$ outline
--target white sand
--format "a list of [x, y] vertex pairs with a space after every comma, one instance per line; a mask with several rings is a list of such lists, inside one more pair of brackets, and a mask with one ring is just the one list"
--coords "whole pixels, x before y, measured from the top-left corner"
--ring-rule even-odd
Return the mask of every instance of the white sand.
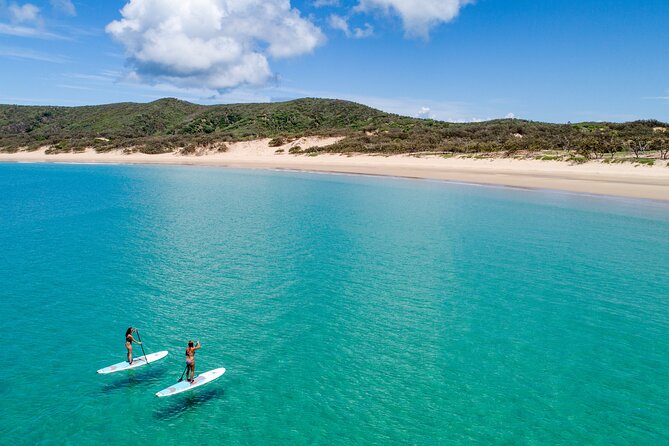
[[[0, 153], [0, 162], [33, 162], [169, 164], [202, 165], [246, 168], [281, 169], [378, 175], [431, 179], [531, 188], [552, 189], [584, 193], [664, 200], [669, 201], [669, 168], [665, 162], [656, 162], [656, 166], [644, 166], [629, 164], [608, 164], [593, 162], [578, 165], [557, 161], [521, 160], [503, 158], [483, 159], [431, 156], [418, 157], [405, 155], [390, 156], [348, 155], [323, 154], [316, 156], [288, 154], [288, 148], [298, 145], [304, 149], [314, 146], [326, 146], [340, 139], [309, 137], [294, 141], [281, 147], [269, 147], [269, 139], [229, 144], [228, 152], [186, 156], [177, 154], [148, 155], [139, 153], [125, 154], [120, 151], [99, 154], [90, 149], [82, 153], [47, 155], [44, 149], [32, 152], [20, 152], [13, 154]], [[283, 149], [284, 153], [276, 153], [276, 149]]]

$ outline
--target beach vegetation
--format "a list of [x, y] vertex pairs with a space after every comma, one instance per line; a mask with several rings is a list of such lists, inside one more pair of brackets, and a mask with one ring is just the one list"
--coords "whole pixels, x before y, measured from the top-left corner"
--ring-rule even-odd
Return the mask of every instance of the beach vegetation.
[[[190, 154], [227, 150], [226, 142], [270, 138], [270, 147], [279, 147], [306, 136], [343, 137], [336, 143], [328, 146], [308, 148], [309, 153], [378, 154], [428, 154], [456, 156], [483, 154], [512, 157], [518, 156], [531, 158], [552, 156], [556, 151], [565, 155], [561, 158], [571, 160], [612, 159], [630, 154], [637, 159], [646, 158], [669, 159], [666, 133], [656, 130], [668, 128], [669, 124], [651, 120], [622, 123], [587, 122], [572, 124], [554, 124], [515, 119], [503, 119], [470, 123], [456, 123], [420, 119], [387, 113], [356, 103], [340, 100], [306, 98], [286, 102], [257, 104], [198, 105], [175, 99], [163, 99], [146, 104], [124, 103], [84, 107], [65, 107], [0, 105], [0, 151], [35, 150], [46, 146], [50, 154], [92, 148], [98, 152], [128, 149], [139, 152], [155, 154], [172, 152]], [[300, 153], [302, 148], [288, 148], [289, 153]]]
[[623, 142], [623, 147], [628, 151], [632, 152], [638, 160], [640, 155], [644, 154], [650, 145], [650, 141], [637, 137], [628, 139]]
[[669, 138], [661, 137], [663, 138], [654, 138], [651, 142], [651, 149], [656, 150], [660, 153], [660, 157], [663, 161], [669, 159]]
[[283, 145], [286, 144], [286, 140], [282, 137], [276, 137], [272, 139], [268, 142], [269, 147], [278, 147]]
[[578, 164], [582, 164], [588, 161], [590, 159], [586, 157], [581, 155], [573, 155], [568, 158], [567, 159], [568, 162], [570, 162]]

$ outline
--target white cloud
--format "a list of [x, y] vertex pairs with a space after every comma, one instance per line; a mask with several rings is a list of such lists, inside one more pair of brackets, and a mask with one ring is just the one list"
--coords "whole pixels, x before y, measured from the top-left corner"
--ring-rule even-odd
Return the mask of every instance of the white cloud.
[[417, 114], [417, 117], [423, 119], [430, 119], [432, 118], [431, 109], [428, 107], [423, 106], [419, 111]]
[[0, 47], [0, 57], [3, 57], [15, 59], [22, 59], [55, 63], [64, 63], [68, 61], [66, 57], [39, 52], [23, 48]]
[[67, 39], [67, 37], [50, 32], [46, 28], [43, 21], [40, 8], [30, 3], [20, 5], [14, 2], [8, 5], [2, 0], [0, 0], [0, 15], [4, 16], [9, 18], [9, 23], [0, 23], [0, 34], [22, 37], [49, 39]]
[[328, 17], [328, 22], [331, 28], [339, 30], [343, 32], [344, 34], [349, 35], [350, 31], [349, 26], [347, 20], [343, 17], [335, 14], [333, 14]]
[[340, 4], [339, 0], [316, 0], [314, 1], [313, 2], [313, 6], [317, 8], [324, 7], [326, 7], [339, 6]]
[[40, 8], [32, 4], [28, 3], [23, 5], [19, 5], [15, 3], [10, 4], [8, 9], [12, 22], [19, 23], [40, 23], [40, 15], [39, 17]]
[[374, 33], [374, 28], [369, 23], [365, 23], [364, 27], [362, 28], [356, 27], [353, 31], [353, 37], [358, 39], [372, 36]]
[[52, 7], [58, 11], [69, 16], [76, 16], [76, 9], [74, 5], [71, 0], [50, 0]]
[[91, 88], [77, 85], [61, 84], [57, 84], [56, 87], [58, 88], [62, 88], [66, 89], [77, 90], [92, 91], [95, 89]]
[[449, 22], [456, 18], [463, 6], [473, 3], [475, 0], [360, 0], [358, 5], [355, 10], [361, 12], [367, 12], [376, 10], [380, 10], [387, 14], [397, 15], [401, 18], [406, 35], [412, 37], [418, 37], [427, 38], [431, 29], [439, 24]]
[[667, 90], [666, 93], [666, 95], [662, 96], [651, 96], [643, 97], [640, 99], [647, 100], [669, 100], [669, 90]]
[[516, 119], [516, 117], [514, 113], [507, 113], [509, 114], [505, 115], [505, 119]]
[[328, 22], [331, 28], [342, 31], [347, 37], [358, 38], [365, 38], [373, 35], [374, 29], [370, 24], [366, 23], [364, 28], [357, 27], [351, 30], [348, 23], [348, 20], [344, 17], [335, 14], [333, 14], [328, 17]]
[[268, 58], [288, 58], [308, 53], [325, 40], [322, 32], [310, 21], [302, 17], [297, 9], [291, 8], [290, 0], [130, 0], [121, 11], [123, 18], [109, 24], [105, 30], [125, 47], [127, 56], [137, 78], [148, 82], [166, 82], [185, 87], [194, 86], [221, 90], [246, 84], [260, 85], [268, 81], [272, 75]]
[[29, 27], [18, 25], [13, 25], [2, 23], [0, 23], [0, 34], [10, 35], [20, 37], [27, 37], [47, 39], [67, 39], [60, 35], [49, 32], [41, 28], [33, 27]]

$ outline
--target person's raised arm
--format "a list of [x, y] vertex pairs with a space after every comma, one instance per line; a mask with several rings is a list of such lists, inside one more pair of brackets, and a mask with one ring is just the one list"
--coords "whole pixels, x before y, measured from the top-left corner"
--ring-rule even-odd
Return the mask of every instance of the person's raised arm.
[[196, 346], [192, 349], [197, 350], [201, 348], [200, 342], [198, 339]]

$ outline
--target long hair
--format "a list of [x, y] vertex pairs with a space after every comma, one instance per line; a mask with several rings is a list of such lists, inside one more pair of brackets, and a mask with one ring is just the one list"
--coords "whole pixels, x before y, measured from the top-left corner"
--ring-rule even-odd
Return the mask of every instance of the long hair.
[[188, 342], [188, 346], [192, 348], [193, 346], [194, 348], [194, 344], [192, 340], [189, 340]]
[[131, 327], [129, 327], [126, 331], [126, 332], [125, 336], [128, 337], [132, 332], [133, 328]]

